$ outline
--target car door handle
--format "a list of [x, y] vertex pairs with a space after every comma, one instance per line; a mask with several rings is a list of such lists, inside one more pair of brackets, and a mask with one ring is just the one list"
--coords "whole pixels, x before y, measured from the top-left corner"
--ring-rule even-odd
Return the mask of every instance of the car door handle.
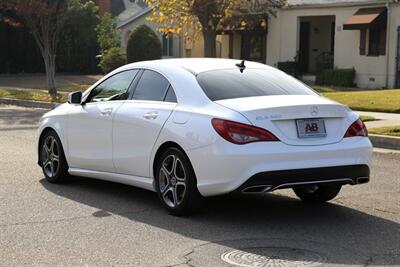
[[148, 120], [152, 119], [156, 119], [158, 116], [158, 112], [150, 112], [146, 113], [142, 116], [146, 119], [150, 119]]
[[112, 114], [113, 108], [108, 108], [106, 109], [105, 109], [100, 112], [102, 116], [110, 116]]

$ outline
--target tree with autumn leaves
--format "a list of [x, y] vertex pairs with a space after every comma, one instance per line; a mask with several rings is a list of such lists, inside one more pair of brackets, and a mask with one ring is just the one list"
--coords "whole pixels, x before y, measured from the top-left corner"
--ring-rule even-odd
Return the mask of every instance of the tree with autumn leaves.
[[173, 34], [186, 35], [190, 32], [196, 33], [201, 31], [204, 42], [204, 55], [207, 57], [216, 57], [216, 38], [218, 31], [222, 29], [226, 25], [238, 18], [251, 15], [253, 20], [261, 20], [270, 15], [274, 16], [277, 10], [286, 4], [286, 0], [146, 0], [147, 5], [153, 10], [152, 14], [149, 20], [157, 24], [160, 32], [167, 35], [173, 33]]

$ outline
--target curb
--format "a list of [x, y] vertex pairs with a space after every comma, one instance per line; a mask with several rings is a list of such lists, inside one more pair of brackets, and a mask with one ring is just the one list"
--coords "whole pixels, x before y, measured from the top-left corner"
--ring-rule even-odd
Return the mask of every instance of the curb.
[[381, 135], [369, 134], [369, 138], [371, 141], [374, 147], [381, 148], [397, 150], [400, 150], [400, 137], [385, 136]]
[[5, 98], [0, 98], [0, 104], [11, 105], [19, 106], [24, 107], [32, 108], [51, 109], [55, 108], [55, 107], [60, 104], [56, 103], [44, 102], [28, 100], [13, 99]]

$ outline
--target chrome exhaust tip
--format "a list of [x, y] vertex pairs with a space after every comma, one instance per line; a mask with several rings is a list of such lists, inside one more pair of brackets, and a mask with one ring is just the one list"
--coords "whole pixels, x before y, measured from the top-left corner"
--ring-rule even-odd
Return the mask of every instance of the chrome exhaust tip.
[[264, 193], [268, 192], [271, 188], [272, 190], [272, 186], [268, 185], [256, 185], [258, 186], [254, 186], [248, 187], [246, 188], [241, 191], [243, 193], [249, 194]]
[[369, 182], [369, 177], [359, 177], [355, 179], [357, 184], [364, 184]]

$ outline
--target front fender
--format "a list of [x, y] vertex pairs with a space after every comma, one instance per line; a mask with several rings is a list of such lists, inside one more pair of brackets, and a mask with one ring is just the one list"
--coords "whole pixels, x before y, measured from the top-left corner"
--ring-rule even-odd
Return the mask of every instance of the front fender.
[[63, 104], [43, 115], [39, 122], [39, 126], [37, 132], [36, 144], [38, 165], [40, 165], [40, 142], [43, 135], [47, 130], [51, 130], [55, 131], [60, 139], [64, 152], [67, 161], [68, 163], [68, 140], [67, 136], [68, 126], [68, 113], [72, 106], [68, 104]]

